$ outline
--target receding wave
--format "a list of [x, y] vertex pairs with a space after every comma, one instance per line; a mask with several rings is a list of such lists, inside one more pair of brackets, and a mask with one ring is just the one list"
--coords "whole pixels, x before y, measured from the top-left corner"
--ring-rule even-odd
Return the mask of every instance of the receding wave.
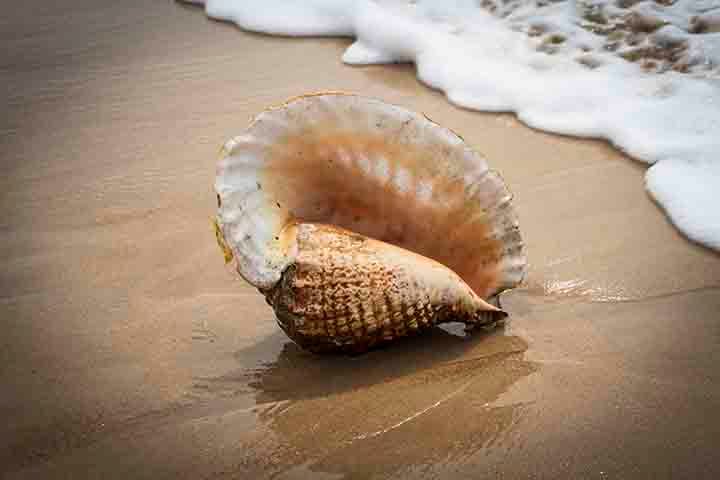
[[419, 79], [430, 87], [444, 91], [450, 102], [479, 111], [514, 111], [521, 121], [535, 128], [573, 136], [603, 138], [635, 158], [652, 165], [646, 173], [646, 188], [666, 211], [674, 224], [693, 240], [720, 251], [720, 0], [477, 0], [393, 1], [347, 0], [193, 0], [204, 5], [208, 16], [234, 22], [243, 29], [285, 36], [348, 36], [356, 38], [342, 56], [347, 64], [415, 62]]

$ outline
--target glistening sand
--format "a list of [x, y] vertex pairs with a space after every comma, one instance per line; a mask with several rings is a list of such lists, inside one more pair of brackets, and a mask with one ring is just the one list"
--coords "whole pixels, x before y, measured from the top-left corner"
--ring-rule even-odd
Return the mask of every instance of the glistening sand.
[[[646, 168], [601, 142], [576, 140], [531, 131], [509, 116], [459, 110], [419, 83], [408, 66], [349, 68], [338, 60], [349, 40], [291, 40], [239, 32], [236, 28], [204, 19], [198, 9], [167, 2], [78, 2], [62, 5], [30, 0], [20, 9], [7, 9], [1, 22], [3, 93], [0, 241], [3, 334], [0, 338], [0, 476], [4, 478], [484, 478], [716, 478], [720, 473], [716, 452], [720, 430], [720, 257], [683, 239], [639, 186]], [[255, 112], [299, 93], [329, 89], [364, 93], [423, 112], [461, 134], [500, 170], [514, 191], [532, 266], [527, 285], [503, 299], [512, 316], [508, 331], [464, 340], [441, 332], [359, 358], [324, 358], [301, 353], [280, 333], [263, 298], [223, 267], [210, 222], [216, 206], [212, 186], [219, 145], [242, 130]]]

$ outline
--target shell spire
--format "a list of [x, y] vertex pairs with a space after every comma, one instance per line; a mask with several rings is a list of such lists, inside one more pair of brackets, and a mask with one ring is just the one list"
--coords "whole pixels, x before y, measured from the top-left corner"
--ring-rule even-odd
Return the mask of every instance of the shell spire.
[[471, 325], [494, 323], [507, 315], [485, 300], [522, 282], [527, 263], [510, 192], [498, 174], [489, 169], [484, 158], [468, 147], [458, 135], [420, 115], [381, 101], [348, 94], [330, 93], [299, 97], [258, 114], [244, 134], [227, 142], [219, 163], [215, 188], [218, 196], [217, 237], [227, 259], [234, 257], [239, 275], [264, 293], [278, 316], [279, 324], [292, 339], [308, 349], [361, 351], [378, 344], [451, 319]]

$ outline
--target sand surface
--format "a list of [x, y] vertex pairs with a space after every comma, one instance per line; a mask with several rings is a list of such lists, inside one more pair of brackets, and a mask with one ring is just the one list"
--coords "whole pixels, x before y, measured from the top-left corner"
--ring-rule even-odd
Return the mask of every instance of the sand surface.
[[[508, 115], [481, 114], [457, 109], [416, 81], [410, 66], [348, 68], [338, 60], [347, 40], [327, 39], [292, 40], [244, 33], [231, 26], [207, 20], [199, 9], [170, 2], [110, 1], [45, 2], [29, 0], [0, 18], [0, 82], [5, 100], [0, 125], [0, 231], [2, 326], [0, 347], [0, 478], [202, 479], [207, 478], [720, 478], [720, 256], [682, 239], [641, 187], [644, 168], [601, 142], [575, 140], [531, 131]], [[298, 93], [330, 89], [362, 93], [418, 110], [454, 130], [487, 156], [512, 187], [532, 265], [527, 284], [502, 299], [513, 317], [506, 330], [463, 338], [450, 328], [357, 358], [319, 357], [304, 353], [283, 337], [262, 297], [224, 266], [212, 232], [214, 168], [220, 144], [243, 129], [253, 114]]]

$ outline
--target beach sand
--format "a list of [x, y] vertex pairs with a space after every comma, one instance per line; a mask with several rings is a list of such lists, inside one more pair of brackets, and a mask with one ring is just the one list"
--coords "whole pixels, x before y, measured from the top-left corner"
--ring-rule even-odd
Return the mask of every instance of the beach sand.
[[[720, 478], [720, 255], [684, 240], [642, 188], [644, 167], [602, 142], [572, 139], [533, 131], [509, 116], [460, 110], [417, 81], [411, 65], [348, 68], [339, 59], [348, 39], [285, 39], [241, 32], [233, 26], [208, 20], [199, 8], [169, 2], [110, 1], [47, 2], [29, 0], [0, 18], [2, 84], [5, 98], [0, 137], [3, 174], [0, 181], [2, 335], [0, 345], [0, 478], [93, 478], [278, 478]], [[220, 144], [243, 130], [254, 113], [299, 93], [337, 89], [376, 97], [419, 111], [460, 134], [501, 172], [514, 192], [531, 266], [526, 285], [502, 297], [511, 318], [505, 330], [462, 338], [453, 326], [359, 357], [322, 357], [302, 352], [282, 334], [263, 298], [224, 265], [211, 228], [216, 203], [212, 187]]]

